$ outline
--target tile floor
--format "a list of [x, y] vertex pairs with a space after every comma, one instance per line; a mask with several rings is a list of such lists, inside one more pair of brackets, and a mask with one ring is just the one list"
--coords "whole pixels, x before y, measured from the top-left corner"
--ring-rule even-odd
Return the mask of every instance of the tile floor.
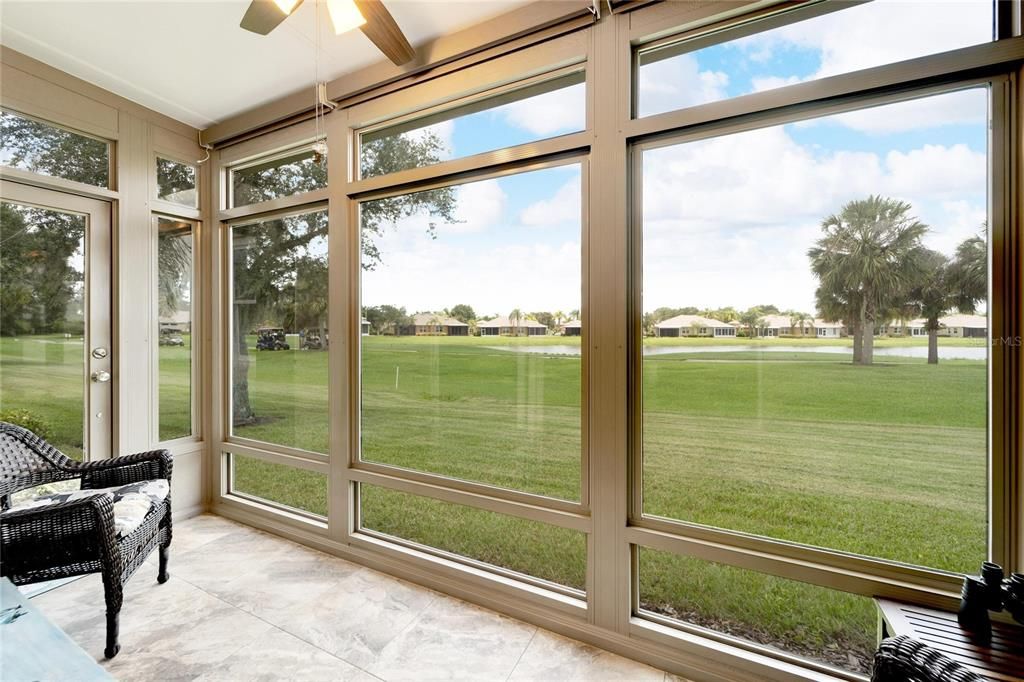
[[204, 515], [176, 524], [170, 564], [171, 579], [163, 586], [156, 584], [155, 553], [127, 585], [121, 618], [121, 653], [111, 661], [102, 661], [104, 626], [100, 577], [91, 575], [36, 597], [33, 603], [119, 679], [132, 681], [219, 680], [448, 680], [618, 680], [667, 682], [678, 677], [441, 594], [212, 515]]

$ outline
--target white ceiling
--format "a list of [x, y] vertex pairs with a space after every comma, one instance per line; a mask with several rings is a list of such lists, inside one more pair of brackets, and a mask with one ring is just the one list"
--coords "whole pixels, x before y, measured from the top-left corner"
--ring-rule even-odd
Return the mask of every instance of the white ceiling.
[[[250, 0], [157, 0], [52, 2], [44, 0], [0, 0], [0, 43], [145, 106], [201, 129], [228, 117], [296, 91], [314, 79], [315, 0], [308, 0], [268, 36], [257, 36], [238, 27]], [[531, 0], [386, 0], [386, 5], [413, 46], [527, 4]], [[330, 80], [385, 59], [359, 29], [335, 37], [326, 14], [326, 4], [321, 2], [321, 47], [320, 80]]]

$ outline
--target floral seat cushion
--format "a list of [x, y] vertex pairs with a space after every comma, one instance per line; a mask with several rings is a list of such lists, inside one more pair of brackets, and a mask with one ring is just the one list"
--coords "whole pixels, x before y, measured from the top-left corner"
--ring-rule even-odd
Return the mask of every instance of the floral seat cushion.
[[116, 534], [119, 538], [129, 535], [140, 526], [151, 509], [165, 500], [169, 493], [169, 483], [167, 479], [153, 479], [109, 488], [77, 490], [38, 496], [14, 505], [13, 509], [21, 510], [61, 503], [86, 497], [101, 493], [111, 493], [113, 497], [113, 509]]

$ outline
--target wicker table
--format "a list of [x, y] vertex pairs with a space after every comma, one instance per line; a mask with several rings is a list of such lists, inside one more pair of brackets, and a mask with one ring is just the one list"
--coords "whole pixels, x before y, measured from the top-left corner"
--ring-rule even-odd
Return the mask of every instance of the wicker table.
[[880, 638], [898, 635], [905, 635], [923, 642], [969, 668], [986, 679], [1002, 682], [1024, 680], [1024, 628], [1012, 623], [994, 619], [992, 642], [988, 645], [978, 644], [972, 641], [960, 627], [954, 613], [883, 599], [875, 599], [880, 615]]
[[0, 677], [6, 682], [38, 681], [112, 682], [113, 678], [90, 656], [35, 608], [28, 599], [5, 577], [0, 582]]

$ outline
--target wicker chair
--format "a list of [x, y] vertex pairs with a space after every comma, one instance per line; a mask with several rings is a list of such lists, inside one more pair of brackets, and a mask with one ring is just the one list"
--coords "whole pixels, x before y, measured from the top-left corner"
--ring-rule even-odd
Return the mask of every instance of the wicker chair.
[[983, 678], [936, 650], [919, 641], [901, 635], [883, 640], [875, 654], [872, 682], [984, 682]]
[[[118, 653], [119, 615], [123, 599], [123, 586], [154, 548], [159, 547], [159, 583], [167, 582], [168, 549], [171, 541], [172, 529], [169, 485], [172, 472], [172, 459], [168, 450], [158, 450], [91, 462], [74, 461], [28, 430], [0, 421], [0, 574], [20, 585], [97, 572], [102, 574], [106, 607], [106, 658], [113, 658]], [[158, 479], [167, 479], [167, 495], [161, 502], [153, 504], [138, 527], [119, 538], [115, 526], [113, 495], [109, 492], [99, 492], [66, 501], [29, 508], [11, 507], [11, 494], [30, 487], [69, 479], [81, 479], [81, 490], [99, 489]]]

